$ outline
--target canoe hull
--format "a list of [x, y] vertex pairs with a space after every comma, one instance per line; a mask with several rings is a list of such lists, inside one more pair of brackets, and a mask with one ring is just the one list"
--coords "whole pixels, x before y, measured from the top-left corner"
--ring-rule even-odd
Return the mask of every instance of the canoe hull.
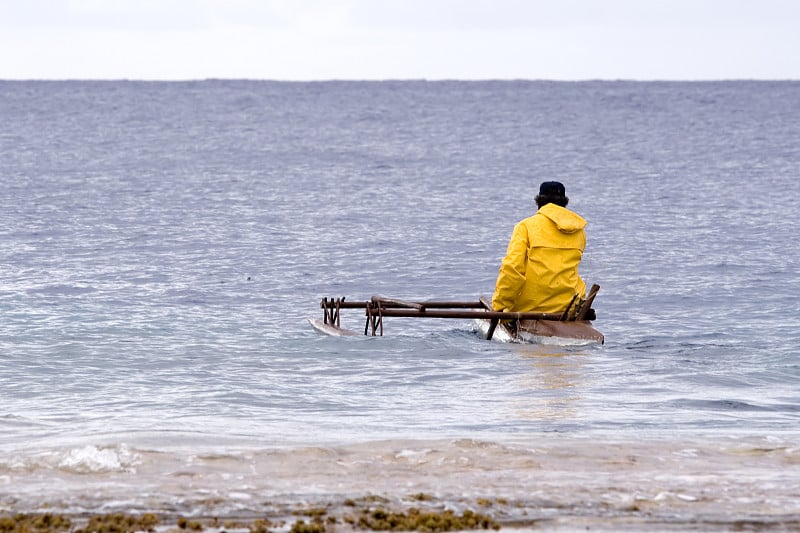
[[[495, 331], [492, 338], [501, 342], [517, 342], [541, 344], [566, 345], [577, 345], [600, 344], [604, 343], [604, 335], [592, 326], [590, 321], [521, 320], [515, 331], [503, 324], [499, 325]], [[485, 337], [489, 331], [490, 321], [483, 319], [476, 319], [475, 321], [478, 332]]]

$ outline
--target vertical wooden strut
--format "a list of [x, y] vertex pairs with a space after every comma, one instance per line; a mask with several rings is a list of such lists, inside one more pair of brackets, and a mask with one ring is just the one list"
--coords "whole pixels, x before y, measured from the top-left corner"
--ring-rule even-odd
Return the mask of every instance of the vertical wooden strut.
[[334, 317], [335, 319], [335, 327], [339, 328], [340, 326], [340, 309], [341, 303], [344, 299], [344, 297], [343, 297], [336, 300], [336, 305]]
[[495, 318], [491, 319], [489, 328], [488, 329], [486, 337], [486, 340], [492, 340], [494, 332], [497, 327], [499, 323], [499, 319]]
[[599, 291], [600, 287], [595, 283], [590, 289], [586, 299], [582, 302], [575, 319], [579, 321], [584, 320], [590, 309], [594, 299]]
[[565, 309], [560, 319], [560, 321], [565, 321], [569, 319], [570, 309], [572, 308], [573, 304], [578, 297], [578, 293], [574, 293], [568, 305]]
[[340, 304], [339, 299], [329, 298], [325, 297], [323, 300], [324, 318], [324, 323], [337, 327], [339, 327]]
[[325, 324], [329, 324], [330, 322], [330, 318], [329, 314], [330, 312], [328, 304], [328, 298], [324, 297], [322, 302], [323, 312], [323, 320]]
[[321, 307], [323, 308], [323, 322], [340, 329], [340, 321], [342, 304], [344, 303], [345, 297], [339, 298], [330, 298], [324, 297], [321, 303]]
[[[499, 319], [491, 319], [490, 322], [486, 337], [486, 340], [491, 340], [497, 327], [499, 324]], [[491, 302], [487, 297], [481, 296], [479, 302], [485, 310], [489, 311], [493, 310]]]
[[383, 310], [380, 301], [373, 300], [366, 303], [366, 312], [367, 318], [365, 326], [365, 335], [367, 335], [371, 326], [371, 336], [378, 336], [378, 330], [379, 332], [379, 336], [383, 336]]
[[371, 336], [377, 336], [377, 332], [380, 331], [379, 335], [383, 337], [383, 328], [382, 319], [383, 317], [381, 305], [376, 305], [375, 302], [367, 302], [366, 307], [366, 313], [367, 317], [366, 321], [364, 334], [367, 336], [371, 326]]

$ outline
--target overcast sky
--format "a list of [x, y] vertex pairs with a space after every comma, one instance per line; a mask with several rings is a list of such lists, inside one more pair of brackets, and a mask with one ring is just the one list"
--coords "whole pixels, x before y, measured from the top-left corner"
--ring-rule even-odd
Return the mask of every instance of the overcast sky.
[[653, 79], [678, 80], [733, 79], [800, 79], [800, 0], [0, 0], [0, 79], [168, 79], [240, 78], [290, 80], [361, 79]]

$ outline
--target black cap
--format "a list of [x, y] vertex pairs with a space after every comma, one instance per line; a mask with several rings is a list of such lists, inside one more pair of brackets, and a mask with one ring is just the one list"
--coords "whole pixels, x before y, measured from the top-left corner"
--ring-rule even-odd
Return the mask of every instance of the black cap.
[[543, 196], [554, 197], [562, 197], [566, 196], [565, 192], [565, 188], [563, 184], [559, 182], [553, 181], [542, 182], [540, 186], [539, 195]]

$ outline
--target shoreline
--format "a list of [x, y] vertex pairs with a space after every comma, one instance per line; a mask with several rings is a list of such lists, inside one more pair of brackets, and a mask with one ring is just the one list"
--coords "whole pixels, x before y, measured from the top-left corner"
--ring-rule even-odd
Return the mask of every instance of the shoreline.
[[[554, 437], [524, 445], [470, 440], [373, 441], [340, 446], [250, 450], [188, 454], [120, 447], [92, 448], [77, 461], [72, 453], [27, 461], [13, 458], [0, 473], [0, 519], [21, 515], [21, 524], [45, 515], [69, 519], [69, 528], [17, 528], [12, 519], [0, 533], [81, 533], [93, 516], [157, 517], [156, 533], [179, 531], [283, 533], [302, 527], [315, 527], [313, 533], [387, 529], [368, 517], [373, 513], [390, 513], [409, 530], [427, 531], [417, 520], [421, 513], [434, 513], [425, 518], [463, 528], [464, 512], [490, 528], [519, 531], [725, 531], [741, 529], [761, 531], [800, 530], [800, 481], [796, 474], [800, 461], [796, 439], [633, 440]], [[97, 533], [133, 533], [133, 529], [97, 529]], [[88, 466], [105, 465], [96, 471]]]
[[231, 513], [226, 516], [187, 516], [168, 509], [155, 509], [147, 511], [115, 511], [104, 513], [58, 511], [57, 509], [18, 511], [6, 506], [0, 509], [0, 530], [4, 533], [180, 533], [185, 532], [226, 533], [346, 533], [358, 531], [448, 531], [501, 530], [518, 532], [539, 531], [571, 532], [576, 531], [724, 531], [739, 530], [762, 531], [800, 531], [800, 513], [798, 509], [757, 513], [730, 514], [702, 508], [691, 511], [683, 504], [692, 503], [678, 498], [662, 498], [662, 502], [671, 500], [673, 504], [662, 505], [641, 501], [615, 506], [603, 506], [588, 502], [566, 506], [557, 502], [542, 502], [538, 505], [502, 498], [481, 498], [444, 501], [429, 494], [417, 493], [400, 498], [375, 495], [360, 498], [287, 503], [265, 503], [263, 512]]
[[[268, 533], [282, 531], [297, 533], [316, 533], [363, 530], [382, 531], [387, 530], [422, 531], [498, 530], [501, 524], [485, 513], [466, 509], [459, 512], [434, 502], [431, 496], [423, 494], [412, 495], [419, 505], [394, 506], [387, 498], [375, 496], [318, 505], [303, 504], [275, 506], [258, 514], [252, 513], [219, 517], [200, 516], [191, 518], [169, 512], [150, 511], [137, 513], [119, 512], [101, 514], [44, 512], [14, 513], [7, 510], [0, 511], [0, 530], [7, 533], [35, 531], [39, 533], [73, 532], [78, 533], [103, 532], [131, 533], [140, 531], [161, 533], [187, 531]], [[488, 508], [493, 502], [475, 502]]]

